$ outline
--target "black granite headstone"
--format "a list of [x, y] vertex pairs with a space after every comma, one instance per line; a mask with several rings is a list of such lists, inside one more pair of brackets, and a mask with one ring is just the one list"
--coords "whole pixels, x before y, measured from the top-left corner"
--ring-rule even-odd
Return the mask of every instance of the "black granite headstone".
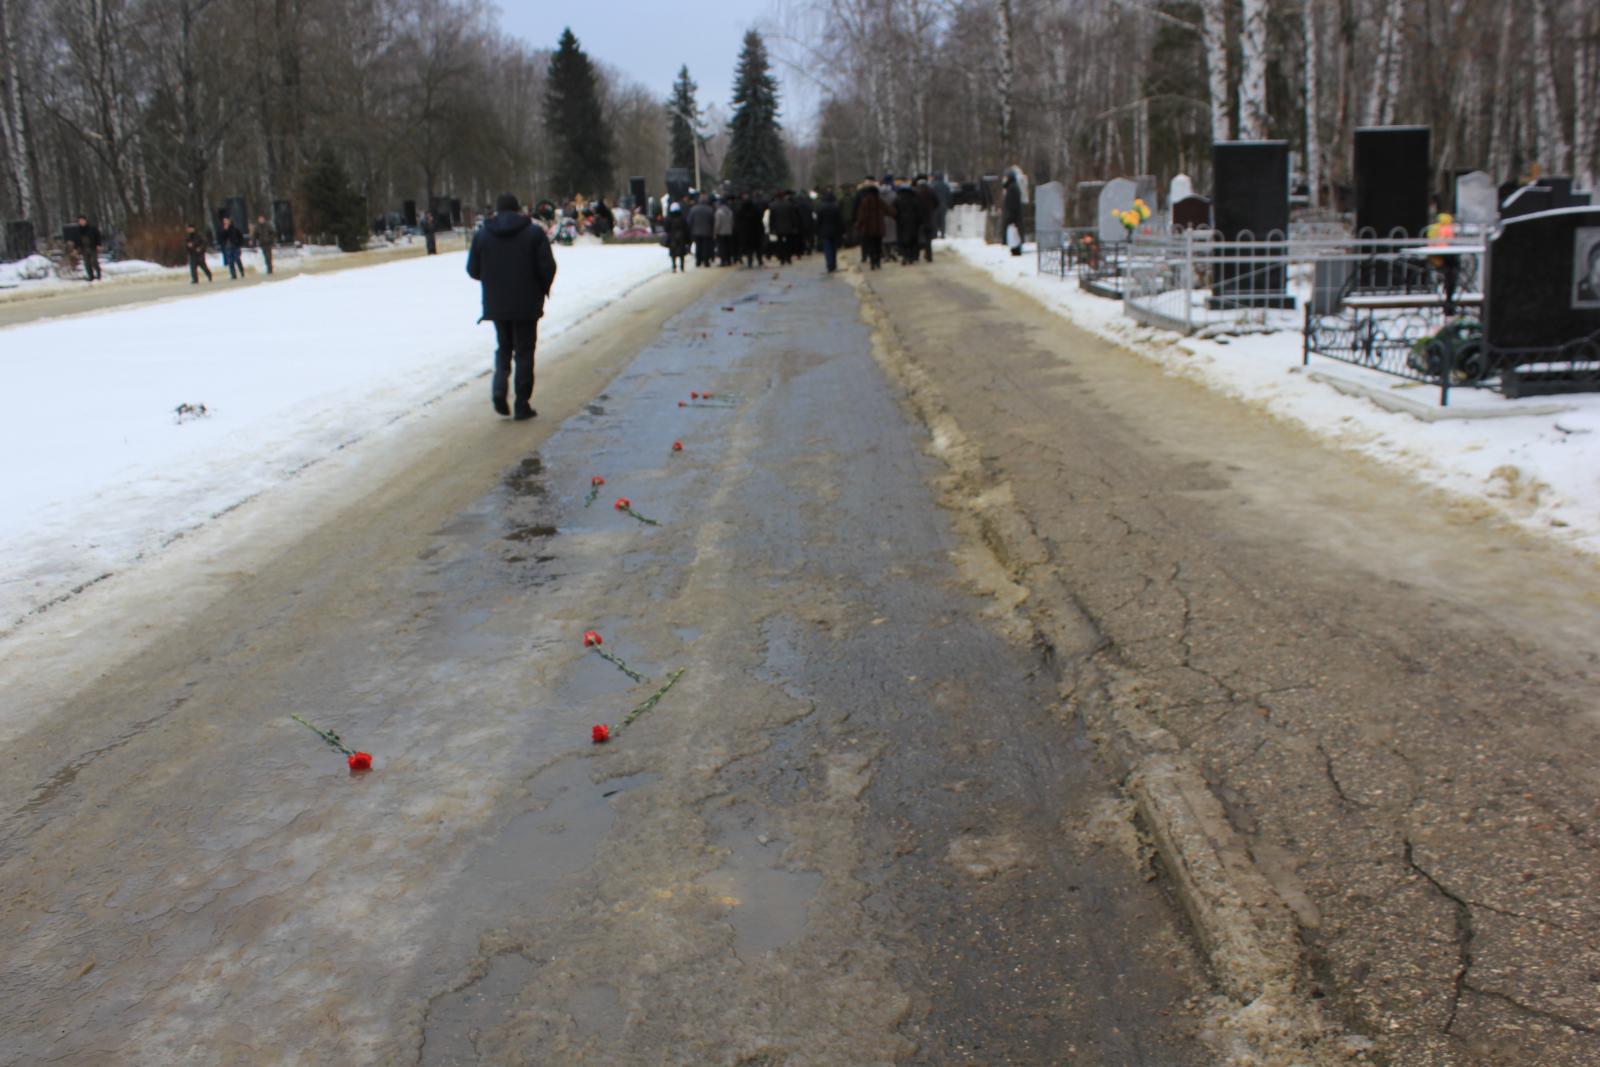
[[1211, 224], [1211, 201], [1204, 197], [1191, 195], [1175, 201], [1171, 206], [1172, 216], [1172, 226], [1174, 230], [1185, 230], [1199, 228], [1208, 228]]
[[666, 169], [665, 178], [669, 200], [673, 202], [682, 202], [687, 196], [692, 183], [691, 172], [688, 168], [675, 167]]
[[272, 204], [273, 218], [273, 225], [279, 241], [293, 241], [296, 233], [292, 201], [287, 200], [274, 200]]
[[435, 230], [440, 232], [449, 230], [453, 228], [453, 220], [451, 199], [447, 197], [435, 196], [429, 199], [429, 211], [433, 214]]
[[1385, 239], [1395, 236], [1420, 237], [1428, 224], [1430, 173], [1430, 129], [1423, 126], [1362, 127], [1354, 133], [1354, 164], [1356, 183], [1356, 231], [1358, 236]]
[[[1484, 309], [1485, 338], [1491, 359], [1501, 367], [1509, 396], [1572, 387], [1559, 362], [1584, 357], [1570, 346], [1589, 339], [1588, 359], [1594, 359], [1600, 343], [1600, 208], [1579, 207], [1507, 218], [1489, 245]], [[1519, 363], [1535, 363], [1544, 368], [1538, 377], [1505, 373]]]
[[1502, 219], [1506, 219], [1553, 210], [1556, 192], [1548, 187], [1530, 183], [1517, 189], [1502, 201], [1501, 212]]
[[459, 198], [450, 198], [449, 203], [449, 207], [451, 222], [453, 227], [460, 227], [463, 221], [462, 202]]
[[226, 199], [218, 214], [218, 224], [224, 215], [232, 220], [232, 225], [243, 233], [249, 234], [251, 222], [245, 198], [241, 196], [231, 196]]
[[642, 208], [647, 200], [646, 179], [642, 176], [630, 176], [629, 180], [630, 194], [632, 201], [629, 208]]
[[1544, 176], [1535, 180], [1534, 184], [1540, 187], [1550, 189], [1552, 193], [1550, 208], [1555, 209], [1574, 206], [1571, 202], [1572, 194], [1572, 178], [1564, 176]]
[[409, 199], [402, 202], [402, 213], [405, 225], [411, 228], [415, 228], [418, 224], [417, 202], [414, 200]]
[[[1288, 147], [1285, 141], [1218, 142], [1213, 145], [1213, 225], [1222, 241], [1283, 241], [1289, 226], [1289, 170]], [[1259, 246], [1234, 247], [1224, 243], [1215, 247], [1219, 258], [1213, 273], [1213, 294], [1208, 303], [1214, 308], [1263, 307], [1294, 308], [1295, 300], [1285, 292], [1287, 260], [1267, 256]], [[1238, 255], [1238, 262], [1229, 261], [1230, 254]]]
[[35, 254], [37, 247], [33, 223], [29, 219], [7, 221], [5, 235], [4, 258], [9, 261], [21, 260]]

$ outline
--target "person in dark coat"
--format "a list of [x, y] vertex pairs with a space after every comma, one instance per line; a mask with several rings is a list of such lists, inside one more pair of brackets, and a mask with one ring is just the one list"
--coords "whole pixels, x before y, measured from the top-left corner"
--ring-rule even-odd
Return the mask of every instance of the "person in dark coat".
[[715, 229], [715, 208], [702, 197], [688, 212], [689, 235], [693, 243], [697, 268], [712, 266], [713, 256]]
[[[508, 193], [498, 196], [495, 214], [483, 223], [473, 238], [466, 266], [468, 275], [482, 283], [482, 320], [494, 322], [498, 342], [491, 388], [493, 408], [499, 415], [512, 415], [517, 420], [532, 419], [537, 413], [531, 404], [535, 381], [534, 358], [538, 321], [556, 275], [556, 264], [546, 231], [521, 212], [517, 197]], [[506, 398], [507, 380], [514, 363], [515, 371], [515, 410], [508, 409]]]
[[939, 209], [939, 202], [937, 196], [924, 175], [919, 177], [915, 184], [915, 189], [919, 197], [921, 209], [920, 246], [924, 258], [931, 263], [933, 259], [933, 241], [937, 233], [937, 217]]
[[253, 231], [253, 235], [264, 261], [266, 274], [271, 275], [273, 271], [272, 253], [276, 240], [276, 228], [267, 221], [264, 215], [259, 215]]
[[[1007, 172], [1004, 183], [1003, 207], [1001, 221], [1002, 231], [1006, 241], [1011, 247], [1011, 255], [1020, 257], [1022, 253], [1022, 200], [1021, 189], [1015, 173]], [[1014, 242], [1011, 227], [1015, 227]]]
[[735, 213], [735, 243], [747, 267], [764, 266], [766, 234], [763, 222], [763, 210], [755, 195], [744, 195]]
[[821, 195], [819, 203], [815, 211], [816, 234], [821, 246], [827, 274], [835, 272], [837, 264], [837, 253], [844, 234], [843, 214], [836, 196], [831, 189], [826, 189]]
[[900, 259], [906, 265], [914, 264], [917, 260], [921, 241], [922, 215], [922, 202], [915, 189], [909, 183], [903, 183], [896, 189], [894, 211]]
[[87, 281], [92, 282], [103, 278], [99, 262], [99, 254], [102, 243], [102, 237], [98, 227], [90, 223], [85, 215], [80, 214], [77, 218], [78, 232], [77, 243], [87, 275]]
[[421, 228], [425, 241], [425, 254], [430, 255], [437, 254], [436, 234], [436, 226], [433, 214], [429, 211], [424, 213], [421, 223]]
[[185, 244], [192, 284], [198, 284], [198, 274], [203, 271], [209, 282], [215, 281], [206, 261], [206, 247], [204, 239], [192, 224], [186, 229]]
[[229, 270], [231, 279], [236, 280], [245, 276], [245, 272], [241, 257], [243, 242], [243, 236], [240, 230], [233, 226], [231, 216], [223, 215], [217, 234], [217, 243], [225, 264]]
[[893, 217], [894, 209], [882, 196], [876, 184], [869, 181], [863, 184], [861, 195], [855, 214], [855, 229], [861, 241], [863, 254], [873, 271], [881, 267], [886, 217]]
[[946, 226], [948, 213], [953, 204], [953, 192], [943, 173], [938, 173], [931, 185], [938, 202], [934, 220], [936, 235], [941, 238], [947, 237]]
[[795, 197], [794, 201], [798, 217], [799, 229], [797, 248], [797, 255], [804, 256], [811, 254], [816, 249], [816, 231], [815, 208], [809, 195], [801, 194]]
[[689, 225], [679, 204], [672, 204], [664, 221], [664, 239], [668, 248], [673, 272], [686, 270], [686, 258], [691, 238]]
[[768, 227], [775, 244], [780, 264], [788, 265], [792, 259], [799, 230], [799, 220], [797, 211], [788, 190], [782, 190], [776, 194], [768, 210]]

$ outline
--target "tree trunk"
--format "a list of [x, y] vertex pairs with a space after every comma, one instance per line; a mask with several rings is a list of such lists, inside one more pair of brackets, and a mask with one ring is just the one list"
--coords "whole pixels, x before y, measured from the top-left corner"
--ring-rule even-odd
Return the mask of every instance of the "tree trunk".
[[1600, 145], [1600, 91], [1600, 8], [1591, 6], [1576, 45], [1574, 110], [1573, 175], [1578, 188], [1600, 193], [1596, 186], [1600, 173], [1600, 164], [1596, 158]]
[[1267, 96], [1267, 0], [1242, 0], [1243, 22], [1241, 41], [1241, 73], [1239, 89], [1241, 125], [1241, 136], [1248, 140], [1263, 140], [1268, 136], [1270, 127]]
[[0, 126], [12, 165], [12, 173], [20, 216], [25, 219], [33, 218], [35, 208], [31, 169], [29, 165], [32, 149], [23, 110], [20, 71], [16, 63], [13, 36], [16, 27], [8, 19], [9, 13], [6, 0], [0, 0], [0, 85], [6, 97], [0, 103]]
[[1224, 0], [1201, 0], [1201, 33], [1207, 67], [1211, 136], [1213, 140], [1233, 140], [1234, 135], [1229, 98], [1228, 40]]
[[1320, 42], [1318, 0], [1302, 0], [1301, 10], [1304, 44], [1305, 144], [1305, 162], [1310, 208], [1321, 207], [1320, 190], [1323, 174], [1322, 144], [1319, 127], [1322, 103], [1319, 76]]
[[997, 6], [999, 27], [997, 88], [999, 99], [1000, 141], [1003, 166], [1013, 165], [1014, 139], [1013, 85], [1015, 66], [1015, 48], [1011, 0], [999, 0]]
[[1533, 82], [1535, 153], [1538, 161], [1551, 175], [1568, 171], [1569, 147], [1561, 117], [1557, 93], [1556, 66], [1552, 49], [1549, 5], [1551, 0], [1533, 0], [1534, 14], [1534, 52], [1531, 73]]

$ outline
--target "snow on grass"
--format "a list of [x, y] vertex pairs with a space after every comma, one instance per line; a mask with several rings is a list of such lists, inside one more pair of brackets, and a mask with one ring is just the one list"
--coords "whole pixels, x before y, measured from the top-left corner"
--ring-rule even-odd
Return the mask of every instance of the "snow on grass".
[[[332, 273], [306, 275], [228, 292], [225, 274], [210, 295], [0, 329], [0, 527], [0, 630], [83, 583], [119, 569], [357, 439], [481, 375], [492, 366], [493, 326], [479, 323], [480, 289], [464, 272], [465, 253], [458, 252]], [[668, 258], [652, 247], [557, 249], [558, 277], [539, 330], [545, 342], [667, 268]], [[206, 405], [207, 416], [178, 420], [179, 404]], [[491, 418], [487, 383], [472, 385], [483, 390], [485, 418]]]
[[1303, 370], [1300, 330], [1210, 340], [1144, 327], [1126, 315], [1121, 304], [1080, 291], [1076, 279], [1037, 274], [1034, 253], [1015, 258], [1004, 248], [969, 239], [943, 243], [998, 281], [1027, 293], [1076, 325], [1115, 342], [1177, 374], [1262, 407], [1274, 415], [1300, 423], [1324, 439], [1391, 464], [1422, 483], [1486, 502], [1517, 522], [1590, 552], [1600, 552], [1600, 393], [1510, 400], [1481, 390], [1451, 390], [1452, 409], [1514, 410], [1564, 408], [1560, 413], [1429, 422], [1341, 392], [1305, 373], [1306, 369], [1409, 399], [1421, 408], [1438, 404], [1437, 388], [1314, 357]]

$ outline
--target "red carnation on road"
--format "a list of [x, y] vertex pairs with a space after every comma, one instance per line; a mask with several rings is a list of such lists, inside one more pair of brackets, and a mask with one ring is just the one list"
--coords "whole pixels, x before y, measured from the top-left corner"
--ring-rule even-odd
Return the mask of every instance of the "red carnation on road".
[[600, 489], [605, 483], [604, 476], [596, 475], [591, 478], [591, 489], [585, 500], [584, 504], [585, 508], [589, 507], [597, 499]]
[[366, 772], [372, 769], [372, 755], [365, 752], [354, 752], [347, 757], [348, 768], [353, 772]]
[[591, 485], [597, 487], [605, 484], [605, 478], [602, 476], [596, 475], [591, 478]]
[[681, 452], [683, 449], [683, 445], [680, 439], [679, 441], [674, 441], [671, 447], [673, 452]]
[[604, 724], [597, 724], [592, 727], [592, 742], [595, 744], [601, 744], [605, 743], [611, 739], [611, 733], [609, 727]]
[[615, 510], [625, 513], [643, 523], [654, 526], [659, 525], [657, 521], [647, 517], [633, 510], [629, 498], [623, 497], [617, 499], [614, 505]]
[[700, 395], [698, 391], [691, 391], [690, 398], [693, 399], [699, 399]]
[[596, 630], [586, 630], [583, 636], [583, 642], [584, 646], [612, 664], [635, 681], [640, 682], [645, 681], [644, 676], [635, 671], [622, 660], [601, 648], [603, 641], [601, 636]]
[[325, 743], [347, 757], [347, 763], [351, 772], [366, 772], [372, 770], [372, 754], [364, 752], [360, 752], [350, 749], [336, 732], [318, 727], [297, 714], [292, 714], [291, 718], [315, 732]]

